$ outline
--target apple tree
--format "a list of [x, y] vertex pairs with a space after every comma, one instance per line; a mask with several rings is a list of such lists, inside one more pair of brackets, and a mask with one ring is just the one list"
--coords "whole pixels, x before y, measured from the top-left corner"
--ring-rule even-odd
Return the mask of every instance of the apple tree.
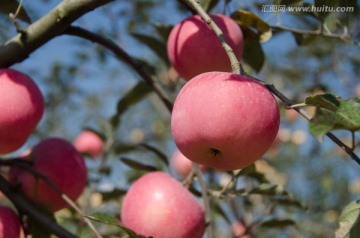
[[360, 237], [359, 215], [360, 170], [359, 145], [360, 115], [360, 23], [359, 2], [352, 0], [278, 0], [268, 1], [210, 0], [145, 0], [122, 1], [100, 0], [1, 0], [0, 8], [0, 237], [104, 237], [214, 238], [220, 237]]

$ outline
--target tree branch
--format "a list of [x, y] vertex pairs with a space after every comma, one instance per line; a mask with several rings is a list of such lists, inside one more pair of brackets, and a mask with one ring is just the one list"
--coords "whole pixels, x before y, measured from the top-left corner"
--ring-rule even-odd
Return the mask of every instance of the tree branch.
[[171, 113], [173, 105], [165, 95], [161, 88], [156, 84], [148, 73], [144, 69], [142, 65], [135, 60], [126, 52], [123, 49], [110, 39], [106, 38], [95, 33], [89, 31], [80, 27], [71, 26], [63, 33], [70, 35], [79, 37], [99, 44], [110, 50], [114, 53], [116, 57], [123, 60], [131, 66], [142, 78], [153, 90]]
[[15, 63], [20, 62], [28, 58], [31, 53], [55, 37], [63, 33], [67, 28], [73, 22], [86, 13], [95, 9], [100, 6], [101, 6], [113, 0], [65, 0], [60, 2], [56, 7], [47, 14], [29, 26], [20, 33], [5, 43], [4, 45], [0, 46], [0, 68], [7, 68]]
[[343, 33], [345, 34], [333, 34], [324, 32], [321, 30], [313, 30], [315, 31], [308, 30], [294, 29], [279, 25], [270, 25], [271, 28], [274, 29], [282, 31], [286, 31], [297, 34], [306, 35], [324, 36], [325, 37], [339, 39], [343, 41], [347, 41], [351, 39], [350, 35], [345, 32]]
[[98, 238], [103, 238], [100, 234], [96, 229], [90, 220], [86, 216], [80, 208], [64, 193], [52, 182], [45, 176], [36, 170], [24, 160], [19, 158], [20, 159], [9, 159], [5, 160], [0, 158], [0, 166], [14, 166], [26, 171], [39, 178], [42, 180], [52, 189], [58, 194], [59, 194], [64, 201], [79, 214], [81, 215], [83, 220], [88, 226], [96, 236]]
[[43, 225], [44, 229], [45, 229], [61, 238], [78, 238], [74, 235], [54, 222], [42, 213], [37, 209], [19, 193], [13, 187], [4, 177], [0, 175], [0, 189], [11, 201], [18, 210], [23, 213], [27, 214], [30, 218], [39, 223]]

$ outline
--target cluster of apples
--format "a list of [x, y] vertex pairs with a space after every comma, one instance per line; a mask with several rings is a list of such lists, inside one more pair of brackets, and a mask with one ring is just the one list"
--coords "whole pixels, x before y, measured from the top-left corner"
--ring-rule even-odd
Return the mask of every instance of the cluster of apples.
[[[27, 75], [21, 72], [11, 69], [0, 69], [0, 154], [7, 154], [18, 150], [26, 141], [41, 119], [44, 112], [44, 99], [42, 94], [35, 82]], [[30, 150], [30, 152], [20, 158], [34, 171], [44, 176], [53, 184], [71, 199], [75, 200], [79, 197], [86, 185], [87, 179], [87, 172], [84, 160], [83, 158], [73, 145], [61, 138], [46, 138]], [[28, 170], [16, 166], [12, 166], [9, 171], [9, 182], [15, 185], [23, 195], [35, 204], [51, 212], [55, 212], [68, 206], [61, 196], [42, 179], [36, 176]], [[1, 230], [3, 237], [18, 237], [18, 225], [4, 225], [5, 218], [1, 218], [0, 226], [7, 226]], [[3, 215], [9, 218], [7, 222], [13, 224], [12, 215]], [[0, 214], [10, 214], [10, 212], [3, 212], [1, 208]]]
[[[180, 176], [186, 176], [191, 169], [191, 161], [220, 170], [232, 170], [244, 168], [259, 159], [271, 146], [277, 134], [279, 128], [280, 116], [278, 105], [274, 97], [263, 85], [249, 77], [231, 73], [231, 63], [218, 38], [206, 23], [198, 16], [191, 16], [178, 24], [173, 28], [169, 36], [167, 46], [169, 60], [180, 76], [187, 81], [177, 96], [172, 113], [171, 122], [172, 135], [179, 150], [173, 156], [173, 166]], [[123, 224], [140, 234], [160, 238], [172, 237], [177, 238], [202, 237], [205, 230], [204, 215], [203, 208], [181, 184], [171, 177], [163, 172], [152, 172], [142, 177], [133, 184], [124, 198], [121, 213]], [[214, 14], [211, 17], [223, 32], [239, 61], [242, 55], [243, 47], [243, 36], [241, 30], [234, 20], [224, 15]]]

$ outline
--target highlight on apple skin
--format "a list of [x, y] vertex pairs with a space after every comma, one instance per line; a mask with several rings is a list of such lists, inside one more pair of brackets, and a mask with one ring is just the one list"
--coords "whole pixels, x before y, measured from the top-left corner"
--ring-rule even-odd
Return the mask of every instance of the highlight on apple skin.
[[84, 130], [86, 131], [81, 132], [75, 139], [73, 143], [74, 146], [80, 153], [88, 155], [95, 159], [100, 158], [104, 151], [104, 143], [100, 136], [93, 132], [89, 130]]
[[[221, 43], [216, 35], [204, 20], [202, 20], [200, 16], [194, 15], [175, 25], [170, 34], [167, 43], [167, 50], [169, 61], [180, 75], [187, 81], [199, 74], [211, 71], [220, 71], [231, 72], [231, 63], [226, 53], [222, 47]], [[243, 35], [241, 29], [234, 20], [227, 16], [219, 14], [211, 14], [210, 16], [223, 32], [225, 38], [230, 46], [233, 50], [238, 60], [240, 61], [243, 50]]]
[[15, 211], [8, 207], [4, 206], [0, 206], [0, 238], [19, 238], [20, 236], [21, 229], [20, 220]]
[[205, 230], [205, 224], [204, 209], [186, 188], [180, 183], [169, 175], [163, 172], [152, 172], [143, 176], [133, 183], [124, 198], [121, 210], [121, 220], [124, 225], [137, 233], [137, 234], [159, 238], [183, 238], [187, 237], [196, 238], [202, 238]]
[[32, 79], [27, 75], [12, 69], [0, 69], [0, 150], [0, 154], [6, 154], [14, 151], [20, 148], [26, 141], [41, 119], [44, 111], [44, 98], [38, 87]]
[[260, 83], [246, 76], [222, 72], [209, 72], [197, 76], [189, 81], [180, 91], [175, 101], [171, 121], [171, 126], [173, 138], [180, 151], [190, 160], [220, 170], [232, 170], [244, 168], [259, 159], [271, 146], [278, 132], [280, 120], [280, 115], [278, 105], [272, 94]]
[[[69, 142], [59, 138], [49, 138], [42, 141], [33, 148], [29, 156], [20, 158], [32, 162], [32, 168], [43, 175], [60, 189], [65, 194], [72, 200], [75, 201], [81, 194], [87, 183], [87, 171], [83, 157], [79, 153]], [[10, 170], [9, 175], [9, 181], [14, 184], [18, 185], [21, 192], [32, 202], [52, 212], [55, 212], [64, 208], [69, 207], [68, 203], [62, 199], [62, 197], [40, 178], [33, 177], [35, 176], [27, 171], [13, 166]]]

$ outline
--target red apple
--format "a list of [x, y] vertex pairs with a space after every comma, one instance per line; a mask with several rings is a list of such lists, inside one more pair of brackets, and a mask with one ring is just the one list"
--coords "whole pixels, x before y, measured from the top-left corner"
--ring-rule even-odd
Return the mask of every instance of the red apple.
[[[83, 158], [75, 148], [71, 144], [64, 140], [59, 138], [49, 138], [44, 140], [34, 147], [28, 157], [23, 157], [22, 159], [30, 160], [34, 169], [46, 177], [71, 199], [75, 201], [81, 194], [87, 182], [87, 172]], [[34, 203], [50, 211], [54, 212], [69, 206], [61, 197], [58, 193], [57, 193], [40, 178], [36, 178], [30, 173], [24, 170], [14, 167], [12, 167], [9, 174], [10, 176], [10, 182], [20, 185], [20, 189], [26, 197]]]
[[235, 221], [232, 225], [232, 232], [235, 237], [239, 237], [244, 235], [246, 232], [246, 228], [244, 224], [240, 221]]
[[205, 230], [205, 221], [203, 208], [187, 189], [180, 183], [169, 175], [163, 172], [152, 172], [143, 176], [135, 182], [130, 188], [124, 198], [121, 210], [122, 223], [127, 227], [142, 235], [151, 236], [158, 238], [202, 238]]
[[[231, 72], [231, 63], [218, 38], [205, 21], [202, 20], [199, 15], [194, 15], [177, 24], [170, 33], [167, 44], [167, 51], [169, 60], [178, 73], [187, 81], [199, 74], [211, 71], [220, 71]], [[239, 61], [243, 51], [243, 35], [241, 29], [234, 20], [224, 15], [216, 14], [209, 15], [222, 31], [227, 41], [233, 50]]]
[[21, 229], [20, 221], [16, 213], [11, 208], [3, 206], [0, 206], [0, 238], [19, 238]]
[[262, 85], [249, 77], [223, 72], [209, 72], [197, 76], [188, 82], [179, 93], [175, 101], [171, 121], [171, 125], [174, 141], [181, 152], [190, 160], [220, 170], [232, 170], [244, 168], [259, 159], [271, 146], [278, 132], [280, 119], [279, 109], [276, 101], [272, 94]]
[[33, 80], [28, 76], [20, 72], [10, 69], [0, 69], [0, 147], [0, 154], [4, 154], [12, 152], [21, 147], [25, 142], [42, 117], [44, 110], [44, 99], [39, 89]]
[[76, 137], [73, 143], [74, 147], [81, 153], [83, 153], [89, 155], [94, 158], [100, 158], [99, 156], [103, 154], [104, 150], [104, 143], [100, 136], [93, 132], [89, 130], [85, 130]]
[[[173, 154], [171, 158], [172, 164], [172, 166], [175, 172], [182, 177], [185, 177], [191, 172], [192, 168], [192, 161], [187, 158], [178, 150], [176, 150]], [[207, 168], [203, 165], [199, 165], [201, 171], [205, 171], [206, 169]]]

